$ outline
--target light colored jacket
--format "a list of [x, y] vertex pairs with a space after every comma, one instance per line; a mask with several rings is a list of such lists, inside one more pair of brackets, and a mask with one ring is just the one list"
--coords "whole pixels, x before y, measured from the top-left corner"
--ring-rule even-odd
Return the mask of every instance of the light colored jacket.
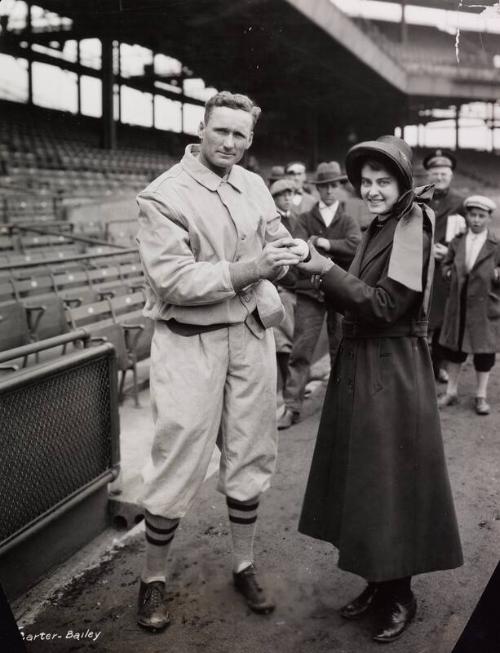
[[181, 161], [156, 179], [137, 197], [139, 208], [139, 231], [137, 235], [142, 264], [147, 282], [145, 315], [154, 319], [168, 320], [172, 318], [184, 324], [205, 325], [247, 322], [254, 332], [259, 330], [252, 314], [256, 309], [265, 328], [280, 323], [284, 313], [279, 296], [273, 284], [266, 280], [250, 285], [237, 294], [232, 285], [229, 266], [230, 262], [249, 261], [260, 255], [266, 243], [290, 235], [281, 222], [273, 200], [263, 180], [257, 175], [237, 165], [233, 166], [227, 178], [221, 178], [201, 163], [196, 156], [197, 146], [189, 145]]

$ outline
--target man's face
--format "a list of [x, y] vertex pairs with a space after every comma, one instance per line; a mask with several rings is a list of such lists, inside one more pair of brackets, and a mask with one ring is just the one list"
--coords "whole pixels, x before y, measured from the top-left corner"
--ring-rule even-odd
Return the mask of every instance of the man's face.
[[227, 107], [214, 107], [206, 123], [200, 123], [198, 134], [200, 138], [200, 161], [217, 174], [226, 174], [232, 166], [240, 161], [246, 151], [251, 145], [253, 137], [253, 118], [249, 112], [239, 109], [234, 109]]
[[275, 203], [276, 205], [281, 211], [286, 212], [290, 209], [292, 205], [293, 193], [291, 190], [285, 190], [274, 197]]
[[296, 185], [297, 189], [302, 190], [306, 179], [306, 171], [305, 166], [300, 164], [296, 164], [289, 168], [286, 176], [294, 181]]
[[383, 167], [379, 170], [373, 169], [369, 164], [365, 164], [361, 170], [361, 180], [360, 191], [362, 199], [364, 200], [371, 214], [376, 215], [383, 214], [391, 210], [398, 198], [400, 193], [397, 179], [388, 171]]
[[467, 210], [466, 217], [467, 223], [470, 229], [474, 233], [480, 233], [486, 229], [490, 221], [490, 213], [478, 207], [471, 207]]
[[319, 196], [321, 201], [323, 201], [326, 206], [331, 206], [339, 199], [339, 195], [342, 188], [342, 183], [334, 181], [336, 182], [331, 182], [319, 184], [316, 185]]
[[434, 184], [437, 190], [444, 190], [448, 189], [451, 183], [453, 177], [453, 173], [452, 169], [448, 166], [438, 166], [428, 169], [428, 179], [429, 183]]

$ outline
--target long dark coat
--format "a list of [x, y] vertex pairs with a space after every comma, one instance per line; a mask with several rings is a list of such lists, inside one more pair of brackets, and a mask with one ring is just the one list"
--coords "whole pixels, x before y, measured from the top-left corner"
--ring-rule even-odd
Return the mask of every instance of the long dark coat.
[[[446, 245], [446, 233], [448, 217], [453, 214], [464, 214], [463, 204], [464, 198], [459, 192], [451, 188], [444, 193], [435, 192], [433, 199], [429, 202], [429, 206], [435, 212], [435, 227], [434, 242]], [[444, 309], [446, 302], [448, 291], [448, 287], [443, 278], [441, 270], [442, 261], [436, 261], [434, 276], [432, 299], [429, 320], [429, 327], [431, 331], [441, 327], [444, 317]]]
[[[500, 283], [494, 279], [495, 268], [500, 268], [500, 244], [493, 233], [489, 231], [487, 239], [480, 251], [473, 267], [468, 274], [465, 262], [466, 252], [466, 240], [465, 235], [458, 236], [450, 243], [447, 255], [442, 265], [443, 277], [450, 277], [448, 282], [450, 287], [440, 339], [441, 344], [455, 351], [463, 351], [469, 353], [491, 353], [500, 351]], [[463, 333], [463, 341], [459, 343], [462, 293], [467, 276], [468, 280], [465, 300], [466, 304], [465, 321]]]
[[[339, 567], [373, 581], [381, 581], [462, 565], [462, 554], [444, 454], [431, 364], [426, 337], [426, 322], [422, 307], [424, 297], [387, 277], [396, 221], [392, 218], [381, 228], [372, 222], [365, 235], [348, 274], [336, 266], [322, 277], [326, 300], [344, 309], [344, 336], [330, 378], [299, 526], [301, 532], [332, 543], [339, 549]], [[432, 237], [426, 219], [424, 237], [424, 267], [430, 259]]]

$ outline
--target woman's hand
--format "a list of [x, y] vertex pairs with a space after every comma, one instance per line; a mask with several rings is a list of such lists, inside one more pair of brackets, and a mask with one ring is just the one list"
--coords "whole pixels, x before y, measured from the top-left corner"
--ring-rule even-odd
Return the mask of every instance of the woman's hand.
[[335, 264], [330, 259], [320, 254], [311, 241], [308, 242], [311, 259], [306, 263], [298, 263], [296, 267], [300, 270], [309, 274], [322, 275]]

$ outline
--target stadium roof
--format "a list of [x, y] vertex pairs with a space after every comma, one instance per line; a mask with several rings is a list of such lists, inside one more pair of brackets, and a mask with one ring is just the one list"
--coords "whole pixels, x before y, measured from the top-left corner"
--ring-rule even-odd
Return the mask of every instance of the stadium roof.
[[[406, 0], [407, 5], [413, 5], [421, 7], [442, 9], [445, 10], [458, 11], [456, 10], [478, 13], [482, 12], [486, 7], [498, 4], [497, 0], [462, 0], [461, 2], [458, 0]], [[382, 0], [380, 1], [393, 3], [402, 4], [402, 0]]]
[[[264, 115], [274, 114], [277, 123], [289, 131], [307, 130], [306, 112], [314, 111], [324, 134], [348, 130], [346, 126], [362, 122], [368, 113], [373, 117], [372, 124], [383, 123], [386, 128], [398, 121], [405, 78], [404, 70], [328, 0], [240, 0], [232, 2], [225, 0], [38, 0], [37, 5], [72, 20], [71, 29], [34, 30], [32, 36], [25, 30], [11, 36], [16, 40], [13, 47], [31, 39], [39, 43], [96, 37], [114, 39], [131, 44], [136, 44], [177, 59], [196, 76], [215, 88], [244, 92], [254, 97], [265, 110]], [[68, 66], [64, 62], [53, 65]], [[82, 74], [93, 74], [89, 69]]]
[[[364, 32], [329, 0], [162, 0], [37, 0], [37, 5], [72, 20], [72, 26], [11, 33], [4, 39], [14, 56], [27, 57], [20, 44], [30, 41], [45, 43], [95, 37], [139, 45], [177, 59], [196, 77], [200, 77], [211, 87], [249, 93], [265, 109], [264, 116], [273, 131], [281, 132], [284, 138], [300, 141], [310, 138], [320, 143], [355, 130], [357, 137], [368, 137], [391, 130], [408, 119], [409, 99], [416, 98], [428, 105], [497, 98], [500, 82], [495, 71], [480, 81], [463, 75], [458, 79], [432, 72], [409, 74], [401, 63]], [[151, 90], [153, 83], [163, 80], [150, 72], [136, 82], [136, 89]], [[458, 0], [425, 1], [426, 5], [457, 9]], [[101, 72], [80, 66], [81, 74], [98, 76]], [[53, 64], [75, 71], [75, 65], [54, 60]], [[473, 3], [469, 0], [463, 0], [464, 5]], [[308, 133], [316, 128], [315, 136]]]

